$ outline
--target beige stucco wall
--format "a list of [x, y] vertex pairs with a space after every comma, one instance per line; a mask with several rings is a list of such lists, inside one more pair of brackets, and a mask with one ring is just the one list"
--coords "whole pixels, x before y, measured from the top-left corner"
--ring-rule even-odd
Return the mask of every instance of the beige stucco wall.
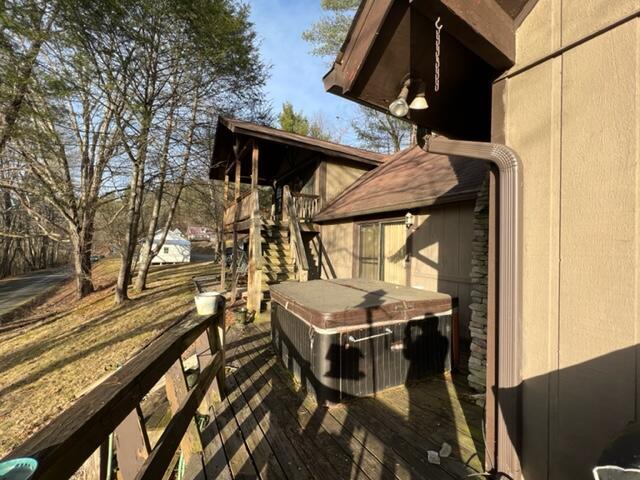
[[[518, 152], [523, 162], [523, 379], [523, 466], [526, 479], [590, 478], [589, 471], [607, 441], [630, 421], [637, 420], [638, 344], [640, 329], [640, 21], [636, 18], [503, 81], [505, 110], [504, 133], [506, 143]], [[517, 32], [517, 68], [578, 40], [640, 8], [640, 0], [541, 0]]]
[[329, 203], [338, 195], [343, 192], [346, 188], [355, 182], [361, 176], [369, 170], [365, 168], [354, 167], [338, 163], [327, 162], [326, 169], [326, 202]]

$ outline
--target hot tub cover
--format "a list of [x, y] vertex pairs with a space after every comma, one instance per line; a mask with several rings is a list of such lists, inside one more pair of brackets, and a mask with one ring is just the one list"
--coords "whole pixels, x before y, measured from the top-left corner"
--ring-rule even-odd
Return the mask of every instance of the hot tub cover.
[[452, 297], [446, 294], [412, 288], [374, 280], [347, 279], [315, 280], [307, 282], [286, 282], [270, 286], [271, 300], [280, 304], [299, 317], [320, 329], [332, 329], [362, 325], [371, 325], [402, 320], [448, 312], [454, 307]]

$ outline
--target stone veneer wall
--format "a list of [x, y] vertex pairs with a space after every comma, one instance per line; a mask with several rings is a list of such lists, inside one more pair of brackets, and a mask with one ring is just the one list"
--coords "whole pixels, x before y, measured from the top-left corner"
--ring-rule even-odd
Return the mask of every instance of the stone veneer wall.
[[472, 303], [470, 304], [471, 314], [469, 326], [471, 340], [468, 370], [469, 368], [468, 382], [473, 389], [479, 392], [485, 392], [486, 384], [486, 364], [487, 358], [486, 354], [487, 338], [487, 289], [488, 247], [489, 181], [487, 175], [476, 200], [474, 211], [474, 225], [472, 245], [471, 294]]

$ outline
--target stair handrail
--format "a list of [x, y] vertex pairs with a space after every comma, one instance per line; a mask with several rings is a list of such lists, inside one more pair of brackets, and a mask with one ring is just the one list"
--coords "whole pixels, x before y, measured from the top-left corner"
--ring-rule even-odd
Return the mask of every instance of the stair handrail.
[[298, 272], [298, 281], [307, 281], [309, 266], [302, 238], [299, 219], [293, 202], [293, 198], [288, 185], [285, 185], [283, 191], [283, 197], [285, 209], [285, 218], [288, 218], [291, 247]]

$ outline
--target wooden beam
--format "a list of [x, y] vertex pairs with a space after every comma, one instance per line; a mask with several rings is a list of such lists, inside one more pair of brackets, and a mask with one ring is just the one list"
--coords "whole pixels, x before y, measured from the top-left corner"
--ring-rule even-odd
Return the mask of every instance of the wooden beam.
[[237, 243], [238, 236], [237, 223], [239, 219], [241, 209], [238, 203], [240, 198], [241, 163], [240, 157], [236, 156], [235, 163], [235, 199], [236, 205], [235, 216], [233, 224], [233, 234], [232, 257], [232, 267], [231, 290], [231, 302], [234, 303], [236, 299], [237, 289], [237, 258], [238, 254]]
[[[414, 2], [413, 6], [433, 20], [440, 18], [445, 30], [459, 41], [468, 49], [473, 52], [494, 68], [501, 71], [508, 69], [515, 64], [515, 38], [514, 21], [495, 0], [475, 0], [471, 2], [467, 0], [438, 0], [427, 2]], [[412, 32], [412, 40], [419, 41], [416, 37], [421, 32]]]

